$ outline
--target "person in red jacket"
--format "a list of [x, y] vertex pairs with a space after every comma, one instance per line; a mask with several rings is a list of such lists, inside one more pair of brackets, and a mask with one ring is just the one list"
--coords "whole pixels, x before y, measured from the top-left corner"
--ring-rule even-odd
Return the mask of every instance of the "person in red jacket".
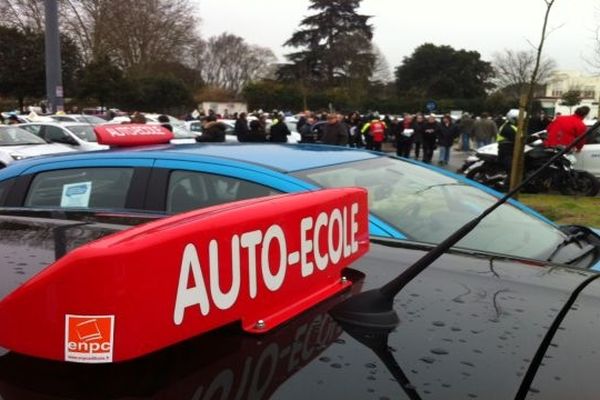
[[[548, 136], [544, 144], [546, 147], [569, 146], [577, 137], [586, 132], [587, 128], [583, 121], [590, 111], [590, 107], [583, 106], [576, 109], [575, 113], [572, 115], [558, 117], [548, 125], [547, 130]], [[580, 152], [586, 141], [581, 141], [576, 147], [576, 151]]]
[[364, 125], [361, 131], [362, 134], [370, 136], [367, 139], [367, 149], [369, 150], [382, 151], [382, 145], [384, 141], [385, 137], [385, 131], [387, 128], [385, 122], [381, 121], [377, 116], [373, 116], [370, 122]]

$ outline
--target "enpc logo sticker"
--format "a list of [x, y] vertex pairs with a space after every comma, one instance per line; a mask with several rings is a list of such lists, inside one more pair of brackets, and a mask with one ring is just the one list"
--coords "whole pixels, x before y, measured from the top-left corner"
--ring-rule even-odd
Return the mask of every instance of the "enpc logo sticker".
[[113, 358], [114, 340], [114, 315], [102, 316], [93, 316], [71, 315], [67, 314], [65, 317], [65, 361], [84, 363], [105, 363], [112, 362]]

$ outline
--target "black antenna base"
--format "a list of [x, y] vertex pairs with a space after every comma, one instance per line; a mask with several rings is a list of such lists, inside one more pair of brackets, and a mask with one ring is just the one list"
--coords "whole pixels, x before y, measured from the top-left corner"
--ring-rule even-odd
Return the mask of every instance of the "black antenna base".
[[330, 312], [334, 319], [345, 325], [350, 325], [360, 327], [382, 329], [394, 329], [400, 322], [397, 314], [393, 308], [393, 298], [384, 296], [379, 289], [374, 289], [354, 296], [334, 307]]

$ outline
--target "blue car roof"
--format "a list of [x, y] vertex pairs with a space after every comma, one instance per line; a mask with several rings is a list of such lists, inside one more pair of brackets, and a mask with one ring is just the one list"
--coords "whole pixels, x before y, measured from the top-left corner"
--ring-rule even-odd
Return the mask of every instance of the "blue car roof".
[[0, 179], [17, 175], [26, 170], [37, 165], [51, 161], [68, 161], [75, 162], [79, 159], [89, 159], [92, 154], [94, 158], [121, 158], [174, 159], [204, 161], [214, 161], [216, 157], [222, 161], [230, 160], [232, 164], [246, 163], [253, 164], [287, 173], [308, 169], [322, 167], [355, 161], [365, 160], [383, 156], [383, 154], [368, 151], [335, 146], [300, 144], [291, 145], [273, 144], [221, 144], [203, 144], [152, 146], [132, 149], [119, 149], [38, 157], [13, 164], [8, 168], [0, 171]]

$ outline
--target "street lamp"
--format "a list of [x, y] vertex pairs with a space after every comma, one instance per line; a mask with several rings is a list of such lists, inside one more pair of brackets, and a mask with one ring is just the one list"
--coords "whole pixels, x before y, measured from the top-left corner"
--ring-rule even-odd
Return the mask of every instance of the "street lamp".
[[48, 105], [48, 111], [53, 113], [64, 110], [64, 105], [62, 79], [60, 40], [58, 24], [58, 11], [57, 0], [45, 0], [45, 45], [46, 85], [46, 89]]

